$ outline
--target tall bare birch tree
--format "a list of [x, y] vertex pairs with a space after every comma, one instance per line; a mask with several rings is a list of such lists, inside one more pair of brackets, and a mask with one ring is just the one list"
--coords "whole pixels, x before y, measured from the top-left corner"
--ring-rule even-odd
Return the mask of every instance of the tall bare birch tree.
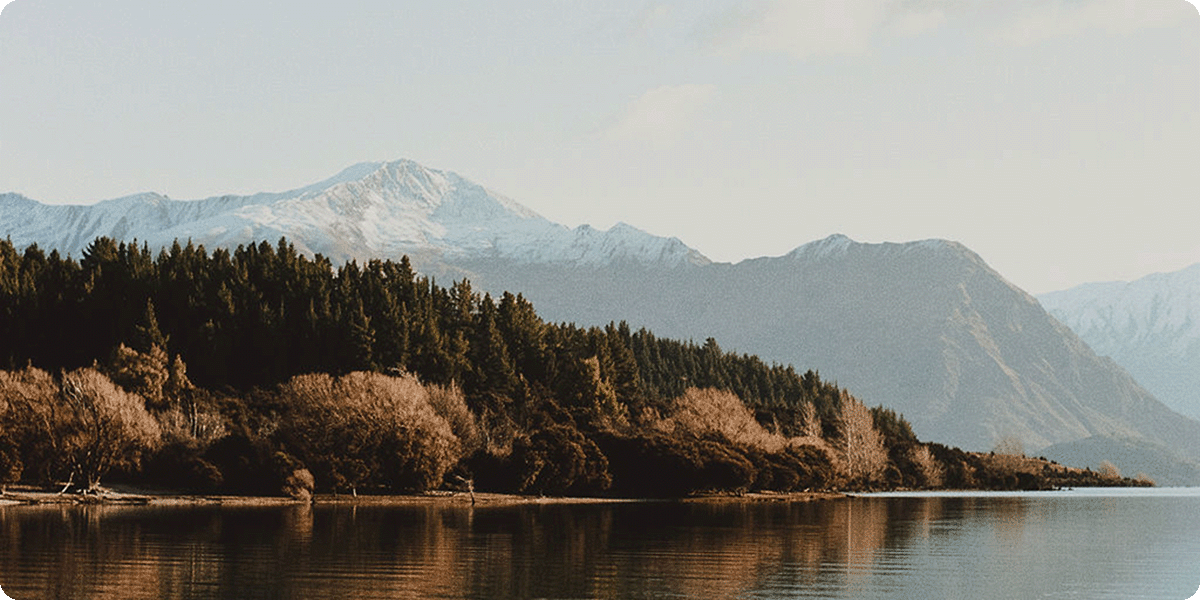
[[819, 440], [823, 439], [823, 428], [815, 404], [811, 402], [805, 402], [801, 408], [801, 413], [799, 417], [799, 429], [802, 437], [814, 440]]
[[868, 485], [880, 481], [888, 464], [888, 456], [881, 436], [874, 426], [874, 420], [870, 410], [858, 400], [843, 390], [840, 396], [840, 411], [837, 422], [838, 430], [837, 444], [842, 460], [842, 473], [849, 485]]

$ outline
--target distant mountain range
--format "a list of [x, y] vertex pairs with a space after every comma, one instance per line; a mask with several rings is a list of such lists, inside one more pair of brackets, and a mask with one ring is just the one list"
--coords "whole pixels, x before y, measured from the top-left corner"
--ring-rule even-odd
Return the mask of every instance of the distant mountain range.
[[602, 232], [585, 225], [572, 229], [549, 221], [513, 201], [449, 172], [429, 169], [410, 161], [357, 164], [322, 182], [285, 192], [179, 201], [152, 192], [86, 205], [45, 205], [16, 194], [0, 194], [0, 224], [18, 247], [33, 243], [78, 257], [86, 245], [97, 236], [144, 242], [155, 248], [189, 240], [207, 247], [231, 247], [251, 241], [274, 241], [285, 235], [303, 252], [323, 254], [335, 261], [405, 256], [430, 264], [482, 258], [510, 260], [519, 263], [563, 263], [588, 265], [630, 262], [661, 265], [704, 264], [709, 260], [676, 239], [653, 236], [622, 223]]
[[1200, 263], [1176, 272], [1150, 275], [1132, 282], [1093, 283], [1039, 296], [1040, 301], [1050, 313], [1073, 329], [1099, 354], [1109, 356], [1131, 372], [1137, 380], [1171, 408], [1194, 418], [1200, 418]]
[[[211, 248], [287, 237], [300, 249], [337, 260], [410, 257], [419, 270], [439, 277], [468, 278], [481, 290], [524, 292], [545, 319], [590, 325], [622, 320], [664, 336], [700, 340], [712, 337], [726, 348], [820, 372], [823, 379], [836, 381], [870, 404], [883, 404], [905, 414], [922, 438], [985, 451], [1004, 439], [1019, 439], [1030, 453], [1060, 450], [1074, 461], [1110, 460], [1128, 474], [1143, 471], [1165, 483], [1200, 483], [1200, 423], [1169, 410], [1112, 360], [1102, 358], [1028, 294], [1011, 285], [962, 244], [939, 240], [897, 244], [860, 244], [840, 235], [807, 244], [784, 256], [749, 260], [734, 264], [714, 263], [676, 239], [654, 236], [623, 224], [606, 231], [564, 227], [457, 175], [400, 161], [357, 165], [326, 181], [288, 192], [178, 202], [150, 193], [86, 206], [47, 206], [14, 194], [0, 196], [0, 232], [19, 246], [35, 243], [77, 256], [95, 236], [142, 240], [155, 248], [188, 238]], [[1136, 445], [1138, 460], [1122, 461]]]

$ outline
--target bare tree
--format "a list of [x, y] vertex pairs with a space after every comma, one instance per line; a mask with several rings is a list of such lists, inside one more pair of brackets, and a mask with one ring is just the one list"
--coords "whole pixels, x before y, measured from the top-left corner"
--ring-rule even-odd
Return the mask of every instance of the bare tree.
[[445, 386], [428, 384], [424, 386], [427, 393], [428, 402], [437, 414], [447, 421], [460, 444], [462, 453], [469, 456], [482, 445], [482, 435], [475, 416], [467, 407], [464, 395], [457, 384], [452, 383]]
[[999, 472], [1016, 473], [1025, 469], [1026, 465], [1024, 449], [1024, 444], [1020, 438], [1012, 435], [1005, 435], [998, 440], [992, 452], [991, 463]]
[[870, 410], [858, 400], [843, 390], [840, 399], [840, 411], [838, 419], [838, 437], [837, 444], [841, 453], [843, 475], [849, 485], [869, 485], [880, 480], [888, 464], [888, 456], [881, 436], [874, 426], [874, 420]]
[[1102, 460], [1098, 466], [1098, 472], [1102, 475], [1109, 478], [1117, 479], [1121, 477], [1121, 471], [1115, 464], [1107, 460]]
[[1015, 457], [1025, 457], [1024, 444], [1020, 438], [1012, 435], [1008, 435], [1000, 438], [997, 442], [993, 450], [994, 454]]
[[817, 412], [816, 405], [812, 402], [806, 402], [801, 406], [800, 423], [800, 432], [802, 437], [812, 439], [823, 439], [823, 430], [821, 421]]
[[29, 447], [30, 456], [39, 466], [43, 475], [64, 477], [68, 482], [64, 491], [80, 480], [88, 491], [97, 491], [102, 477], [114, 467], [137, 464], [143, 452], [156, 446], [160, 438], [159, 423], [147, 413], [142, 397], [121, 390], [95, 368], [85, 368], [62, 374], [57, 381], [44, 371], [30, 367], [19, 372], [0, 376], [0, 386], [11, 411], [15, 409], [23, 418], [21, 426], [35, 441]]
[[944, 481], [945, 471], [944, 466], [935, 459], [927, 446], [923, 445], [913, 445], [909, 451], [910, 460], [916, 465], [924, 481], [924, 485], [928, 488], [934, 488], [941, 487]]
[[68, 462], [72, 476], [77, 475], [82, 478], [89, 492], [99, 489], [101, 479], [112, 467], [137, 464], [143, 451], [154, 448], [160, 440], [160, 431], [157, 421], [146, 411], [144, 402], [139, 396], [125, 392], [117, 387], [96, 369], [86, 368], [64, 374], [61, 379], [59, 397], [61, 401], [57, 409], [61, 416], [58, 425], [62, 450]]
[[0, 370], [0, 496], [4, 493], [6, 484], [17, 482], [23, 473], [25, 465], [21, 459], [19, 449], [29, 421], [29, 416], [26, 410], [22, 410], [23, 405], [22, 398], [25, 394], [25, 385], [17, 374]]

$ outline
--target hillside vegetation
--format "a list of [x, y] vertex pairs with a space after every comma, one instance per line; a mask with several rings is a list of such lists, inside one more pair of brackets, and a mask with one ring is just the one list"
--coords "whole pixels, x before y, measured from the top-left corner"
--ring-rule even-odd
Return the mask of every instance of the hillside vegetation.
[[818, 375], [723, 351], [713, 338], [701, 344], [663, 339], [620, 323], [590, 328], [544, 322], [521, 295], [479, 295], [466, 280], [444, 287], [415, 273], [407, 259], [335, 265], [319, 255], [309, 259], [284, 240], [212, 251], [180, 243], [154, 256], [147, 247], [100, 238], [88, 245], [80, 260], [0, 241], [0, 461], [0, 482], [56, 482], [92, 491], [107, 477], [203, 492], [282, 493], [385, 491], [418, 492], [447, 487], [552, 495], [678, 496], [707, 491], [961, 487], [1024, 488], [1120, 482], [1094, 473], [1065, 470], [1046, 463], [979, 455], [918, 441], [904, 418], [885, 408], [872, 408]]

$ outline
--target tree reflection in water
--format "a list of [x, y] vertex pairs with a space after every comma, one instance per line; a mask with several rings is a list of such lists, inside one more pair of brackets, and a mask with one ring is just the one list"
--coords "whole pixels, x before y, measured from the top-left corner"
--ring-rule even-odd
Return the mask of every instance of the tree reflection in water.
[[[342, 598], [828, 598], [956, 598], [967, 586], [986, 591], [989, 585], [1037, 586], [1005, 571], [1014, 565], [1035, 575], [1045, 558], [1027, 554], [1064, 530], [1090, 531], [1072, 520], [1078, 507], [1016, 498], [905, 498], [856, 498], [806, 503], [706, 502], [574, 505], [532, 504], [512, 506], [414, 505], [300, 505], [281, 507], [0, 507], [0, 583], [12, 598]], [[1124, 519], [1120, 506], [1102, 505], [1084, 515], [1092, 529], [1104, 517]], [[1130, 525], [1122, 535], [1137, 538]], [[915, 581], [923, 595], [912, 595]]]

